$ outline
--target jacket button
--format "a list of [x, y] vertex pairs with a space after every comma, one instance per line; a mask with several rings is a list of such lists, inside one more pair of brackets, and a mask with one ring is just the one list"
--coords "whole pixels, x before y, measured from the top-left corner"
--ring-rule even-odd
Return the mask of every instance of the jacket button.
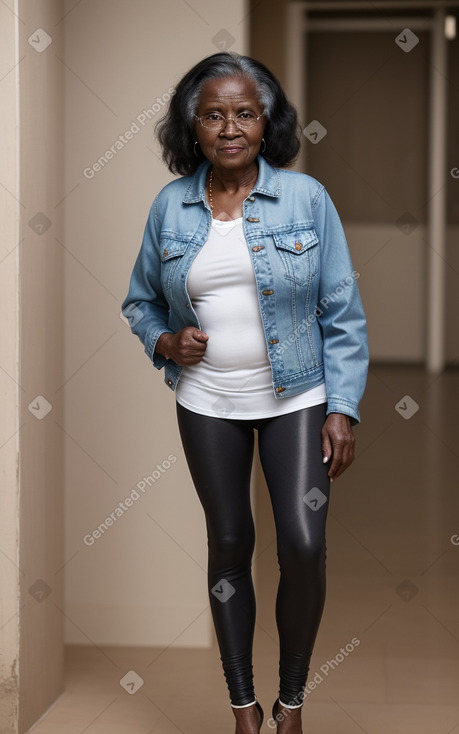
[[166, 248], [163, 252], [163, 257], [165, 257], [169, 254], [167, 249]]
[[261, 245], [258, 246], [256, 246], [252, 247], [252, 251], [257, 252], [265, 248]]
[[272, 344], [278, 343], [279, 340], [277, 339], [271, 339], [270, 338], [269, 343]]
[[251, 217], [247, 217], [247, 221], [252, 222], [258, 222], [261, 221], [257, 218]]
[[264, 295], [271, 295], [275, 292], [272, 290], [266, 289], [268, 290], [263, 290], [262, 293]]
[[248, 196], [247, 199], [249, 202], [253, 202], [255, 201], [255, 197], [253, 196]]
[[286, 388], [284, 387], [277, 387], [276, 390], [277, 394], [278, 393], [285, 391]]
[[186, 308], [190, 308], [190, 304], [188, 303], [186, 303]]
[[295, 249], [298, 251], [302, 249], [302, 244], [298, 242], [296, 242], [295, 245]]
[[172, 385], [172, 380], [168, 379], [167, 382], [168, 385]]

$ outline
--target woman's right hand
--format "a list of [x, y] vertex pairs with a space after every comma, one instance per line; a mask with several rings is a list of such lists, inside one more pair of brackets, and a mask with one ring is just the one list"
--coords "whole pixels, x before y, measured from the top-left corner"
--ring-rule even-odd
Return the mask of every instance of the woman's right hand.
[[208, 335], [195, 327], [186, 327], [175, 333], [165, 332], [161, 334], [156, 343], [155, 351], [162, 355], [167, 359], [171, 359], [179, 366], [191, 365], [199, 363], [203, 358], [207, 345]]

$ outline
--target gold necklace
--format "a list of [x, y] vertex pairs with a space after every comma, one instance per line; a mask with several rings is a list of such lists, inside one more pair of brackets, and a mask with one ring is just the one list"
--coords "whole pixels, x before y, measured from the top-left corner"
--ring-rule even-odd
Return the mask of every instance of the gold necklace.
[[211, 211], [213, 214], [214, 206], [213, 208], [212, 191], [213, 169], [214, 168], [211, 168], [209, 178], [209, 202]]
[[212, 214], [213, 213], [213, 209], [212, 192], [212, 183], [213, 173], [213, 169], [211, 169], [209, 179], [209, 202], [211, 210]]

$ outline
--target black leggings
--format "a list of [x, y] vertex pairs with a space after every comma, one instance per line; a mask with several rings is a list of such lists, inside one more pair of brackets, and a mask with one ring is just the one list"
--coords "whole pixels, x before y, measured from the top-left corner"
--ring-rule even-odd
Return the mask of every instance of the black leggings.
[[279, 671], [280, 682], [279, 695], [282, 704], [301, 705], [313, 649], [325, 602], [326, 586], [325, 568], [326, 556], [325, 530], [329, 499], [330, 481], [327, 475], [330, 463], [322, 463], [321, 430], [326, 417], [326, 402], [282, 415], [259, 419], [236, 419], [205, 416], [186, 409], [177, 402], [177, 420], [185, 455], [193, 481], [205, 514], [208, 539], [208, 587], [210, 604], [224, 672], [232, 705], [241, 706], [255, 701], [253, 678], [252, 651], [256, 610], [256, 603], [250, 565], [256, 539], [250, 500], [250, 481], [254, 443], [253, 427], [257, 429], [260, 459], [270, 495], [275, 521], [280, 578], [275, 609], [280, 648]]

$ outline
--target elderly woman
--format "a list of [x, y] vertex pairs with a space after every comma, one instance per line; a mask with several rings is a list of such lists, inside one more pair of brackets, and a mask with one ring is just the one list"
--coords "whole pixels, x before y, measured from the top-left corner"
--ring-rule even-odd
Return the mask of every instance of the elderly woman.
[[254, 693], [252, 654], [256, 606], [251, 568], [255, 538], [250, 499], [250, 483], [255, 431], [275, 520], [280, 577], [275, 610], [280, 645], [279, 690], [273, 708], [278, 734], [300, 734], [304, 689], [325, 600], [326, 523], [331, 483], [353, 462], [355, 443], [352, 426], [360, 422], [358, 406], [366, 385], [368, 362], [366, 321], [346, 240], [336, 209], [323, 185], [306, 174], [283, 170], [293, 162], [301, 145], [296, 111], [288, 101], [278, 81], [266, 67], [250, 57], [220, 52], [198, 62], [180, 81], [158, 132], [165, 162], [178, 177], [163, 188], [153, 202], [122, 310], [156, 369], [165, 368], [165, 383], [174, 391], [179, 431], [190, 473], [205, 515], [208, 545], [208, 593], [223, 668], [236, 721], [236, 734], [260, 731], [264, 713]]

